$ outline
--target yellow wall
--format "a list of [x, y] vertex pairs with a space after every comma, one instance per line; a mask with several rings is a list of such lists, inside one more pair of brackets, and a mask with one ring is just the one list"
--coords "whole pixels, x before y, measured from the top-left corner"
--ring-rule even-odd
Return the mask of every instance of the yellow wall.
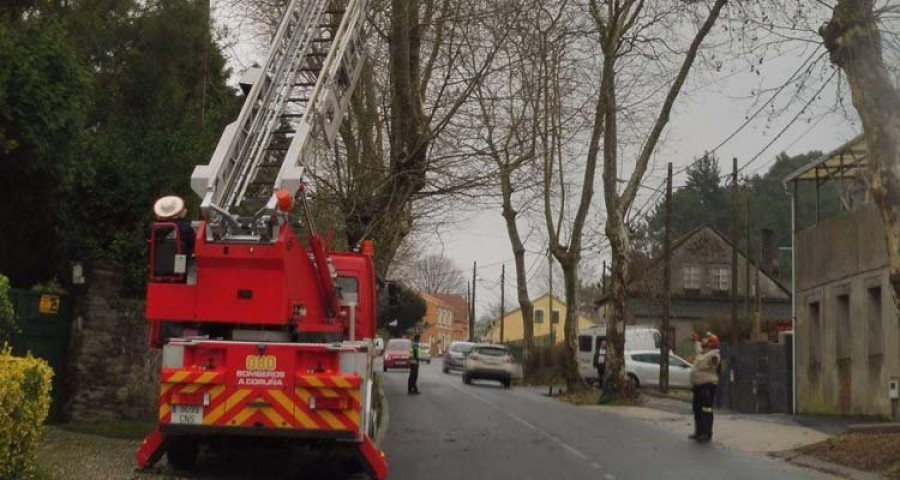
[[[523, 339], [523, 323], [521, 311], [517, 309], [504, 317], [504, 342], [519, 341]], [[548, 294], [533, 301], [535, 312], [539, 310], [543, 311], [543, 322], [534, 324], [534, 337], [540, 337], [549, 335], [551, 318], [550, 310], [551, 298]], [[559, 323], [554, 325], [554, 339], [556, 343], [561, 343], [564, 338], [564, 325], [566, 313], [565, 302], [557, 298], [553, 298], [552, 303], [553, 310], [559, 312]], [[495, 321], [493, 327], [488, 331], [487, 340], [493, 342], [500, 342], [500, 323]], [[577, 328], [579, 330], [593, 326], [596, 324], [586, 317], [579, 316]]]

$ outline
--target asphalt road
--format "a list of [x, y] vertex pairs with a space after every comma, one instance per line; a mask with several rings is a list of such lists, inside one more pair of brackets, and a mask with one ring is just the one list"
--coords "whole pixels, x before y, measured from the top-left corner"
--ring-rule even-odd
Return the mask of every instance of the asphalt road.
[[584, 409], [543, 396], [537, 390], [525, 388], [502, 389], [496, 382], [477, 381], [472, 385], [464, 385], [458, 373], [442, 374], [440, 359], [429, 365], [421, 365], [419, 384], [421, 395], [411, 396], [406, 393], [407, 372], [399, 370], [384, 373], [384, 383], [390, 410], [390, 419], [384, 447], [388, 456], [391, 479], [465, 480], [486, 479], [624, 479], [679, 480], [730, 479], [822, 479], [817, 473], [800, 469], [766, 457], [746, 454], [715, 444], [698, 444], [642, 421]]

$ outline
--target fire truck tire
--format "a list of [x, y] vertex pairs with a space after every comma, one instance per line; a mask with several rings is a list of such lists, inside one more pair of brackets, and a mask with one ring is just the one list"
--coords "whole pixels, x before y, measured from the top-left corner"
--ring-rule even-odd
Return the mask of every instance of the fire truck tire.
[[168, 463], [178, 470], [191, 470], [196, 462], [198, 454], [198, 445], [194, 440], [188, 437], [175, 437], [170, 439], [166, 448], [166, 455]]

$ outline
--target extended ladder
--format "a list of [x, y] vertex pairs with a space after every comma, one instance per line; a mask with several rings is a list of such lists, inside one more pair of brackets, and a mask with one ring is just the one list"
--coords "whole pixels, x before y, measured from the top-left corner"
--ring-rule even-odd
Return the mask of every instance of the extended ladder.
[[363, 33], [365, 0], [291, 0], [274, 38], [268, 57], [248, 93], [237, 121], [226, 127], [209, 164], [196, 167], [191, 178], [192, 189], [202, 198], [201, 208], [209, 218], [246, 214], [252, 208], [258, 217], [275, 210], [275, 191], [286, 189], [294, 196], [302, 183], [304, 158], [309, 152], [318, 127], [329, 143], [334, 142], [363, 64]]

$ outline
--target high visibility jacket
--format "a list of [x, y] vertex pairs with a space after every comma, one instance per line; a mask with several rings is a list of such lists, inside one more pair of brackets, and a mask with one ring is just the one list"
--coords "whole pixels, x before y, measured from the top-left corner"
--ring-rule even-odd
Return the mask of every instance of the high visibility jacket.
[[721, 361], [720, 353], [718, 349], [713, 349], [705, 353], [698, 353], [694, 360], [690, 373], [690, 380], [692, 385], [714, 384], [718, 384], [719, 378], [719, 372]]
[[418, 364], [419, 358], [419, 342], [411, 342], [408, 355], [409, 355], [409, 360], [410, 364]]

